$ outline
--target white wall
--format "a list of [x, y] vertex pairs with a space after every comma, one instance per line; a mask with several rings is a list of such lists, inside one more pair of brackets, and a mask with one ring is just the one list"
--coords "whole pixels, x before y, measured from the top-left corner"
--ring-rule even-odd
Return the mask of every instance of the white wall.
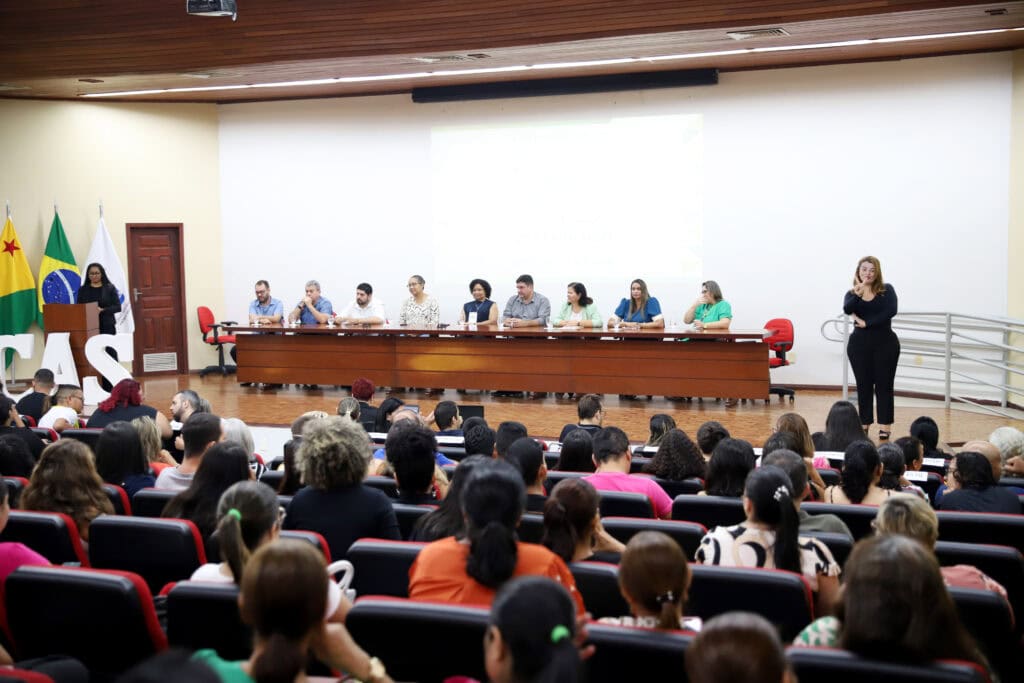
[[[494, 216], [480, 215], [476, 232], [455, 236], [434, 235], [434, 189], [431, 131], [440, 127], [484, 127], [682, 114], [702, 116], [704, 141], [695, 161], [703, 170], [702, 193], [694, 195], [690, 184], [678, 190], [697, 206], [703, 269], [663, 247], [675, 240], [643, 224], [625, 225], [611, 239], [582, 233], [578, 251], [566, 254], [559, 272], [533, 272], [538, 290], [561, 303], [566, 282], [583, 278], [606, 316], [627, 292], [629, 279], [662, 269], [648, 263], [678, 260], [679, 276], [648, 278], [669, 319], [679, 321], [701, 278], [717, 279], [734, 308], [734, 328], [756, 328], [772, 317], [791, 317], [797, 329], [796, 365], [777, 377], [791, 383], [836, 384], [841, 380], [841, 348], [820, 338], [819, 325], [838, 313], [859, 256], [876, 254], [899, 294], [902, 310], [943, 310], [1006, 315], [1012, 60], [1010, 52], [892, 62], [723, 74], [717, 87], [426, 105], [398, 96], [230, 105], [220, 107], [220, 157], [226, 315], [243, 316], [256, 278], [267, 278], [288, 308], [299, 299], [305, 279], [318, 278], [337, 309], [349, 302], [358, 281], [370, 281], [395, 318], [409, 274], [421, 273], [442, 303], [442, 318], [454, 320], [472, 276], [489, 278], [500, 303], [513, 292], [515, 274], [531, 271], [531, 253], [546, 249], [546, 235], [565, 229], [565, 213], [523, 228], [518, 240], [496, 240], [487, 229]], [[478, 245], [479, 259], [459, 272], [435, 272], [435, 249], [456, 238]], [[608, 155], [608, 174], [633, 166], [635, 157]], [[466, 175], [489, 174], [500, 160], [484, 160]], [[509, 203], [531, 202], [512, 185], [505, 190]], [[539, 158], [539, 165], [560, 164], [559, 158]], [[645, 198], [623, 195], [623, 207]]]

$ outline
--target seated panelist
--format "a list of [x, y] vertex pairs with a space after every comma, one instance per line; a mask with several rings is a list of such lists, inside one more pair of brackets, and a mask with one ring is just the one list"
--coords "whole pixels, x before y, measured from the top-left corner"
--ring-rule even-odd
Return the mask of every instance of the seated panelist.
[[553, 320], [553, 327], [580, 327], [584, 328], [601, 327], [602, 323], [602, 318], [593, 301], [588, 295], [584, 284], [577, 282], [571, 282], [567, 287], [567, 300]]
[[728, 332], [731, 323], [732, 315], [731, 305], [723, 299], [722, 291], [717, 282], [710, 280], [702, 283], [700, 295], [684, 314], [684, 323], [692, 323], [695, 329], [699, 331], [708, 330], [722, 332]]
[[649, 295], [648, 289], [644, 280], [638, 278], [631, 282], [629, 299], [622, 299], [614, 314], [608, 319], [611, 325], [620, 324], [627, 329], [660, 329], [665, 327], [664, 319], [658, 299]]
[[283, 317], [283, 305], [280, 300], [271, 296], [269, 282], [262, 279], [255, 283], [255, 299], [250, 303], [248, 313], [249, 323], [268, 324], [280, 323]]
[[469, 289], [473, 298], [472, 300], [464, 304], [460, 313], [460, 322], [465, 323], [482, 325], [496, 324], [498, 319], [498, 309], [494, 302], [490, 299], [492, 291], [491, 285], [485, 280], [476, 277], [469, 284]]
[[329, 300], [321, 296], [320, 283], [315, 280], [309, 280], [305, 286], [305, 296], [296, 305], [289, 315], [289, 320], [298, 320], [301, 324], [309, 325], [326, 323], [333, 314], [333, 306]]
[[338, 315], [336, 319], [339, 323], [348, 324], [383, 324], [386, 320], [386, 315], [383, 303], [373, 300], [373, 289], [370, 284], [365, 282], [357, 285], [356, 297], [342, 313]]

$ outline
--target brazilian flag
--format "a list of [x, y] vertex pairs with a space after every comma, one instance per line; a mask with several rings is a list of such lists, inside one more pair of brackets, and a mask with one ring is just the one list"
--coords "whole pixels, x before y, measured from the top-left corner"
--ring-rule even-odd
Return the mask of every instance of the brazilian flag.
[[55, 303], [66, 304], [75, 303], [77, 294], [81, 284], [81, 275], [74, 256], [66, 237], [59, 215], [55, 213], [39, 271], [39, 279], [37, 293], [37, 322], [43, 328], [43, 306], [47, 303]]
[[[0, 334], [18, 334], [26, 332], [36, 317], [35, 284], [28, 262], [17, 235], [11, 218], [7, 216], [2, 233], [0, 236]], [[8, 349], [4, 361], [4, 368], [13, 359], [14, 349]]]

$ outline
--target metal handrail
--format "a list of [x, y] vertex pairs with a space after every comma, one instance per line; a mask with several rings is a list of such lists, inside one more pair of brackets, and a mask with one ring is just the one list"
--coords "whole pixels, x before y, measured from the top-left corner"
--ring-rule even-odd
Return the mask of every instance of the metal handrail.
[[[1010, 394], [1024, 394], [1024, 388], [1010, 385], [1013, 376], [1024, 376], [1024, 362], [1013, 360], [1014, 353], [1024, 359], [1024, 347], [1012, 344], [1013, 335], [1024, 337], [1024, 320], [997, 316], [986, 316], [941, 312], [914, 311], [897, 314], [892, 324], [900, 339], [903, 352], [897, 367], [897, 380], [910, 380], [936, 389], [936, 393], [943, 395], [945, 408], [949, 408], [953, 402], [964, 403], [1007, 417], [1015, 417], [1008, 408]], [[843, 399], [849, 399], [850, 369], [845, 353], [852, 327], [852, 320], [844, 314], [823, 321], [820, 330], [823, 339], [843, 344]], [[940, 377], [900, 372], [900, 368], [929, 373], [940, 372]], [[920, 361], [927, 359], [940, 359], [941, 363], [926, 365]], [[995, 400], [1000, 404], [998, 408], [984, 402]], [[911, 363], [906, 358], [914, 355], [915, 362]]]

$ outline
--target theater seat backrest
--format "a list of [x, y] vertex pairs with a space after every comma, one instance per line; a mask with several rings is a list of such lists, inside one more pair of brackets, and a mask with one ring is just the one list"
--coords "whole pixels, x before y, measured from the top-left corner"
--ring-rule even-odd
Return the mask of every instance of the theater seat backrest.
[[188, 579], [197, 568], [207, 561], [201, 536], [192, 521], [177, 519], [159, 519], [109, 515], [96, 518], [90, 526], [89, 556], [92, 567], [130, 571], [140, 575], [155, 595], [166, 583]]
[[192, 581], [184, 581], [176, 584], [167, 595], [167, 636], [170, 646], [193, 650], [207, 648], [216, 650], [219, 656], [228, 660], [240, 660], [249, 658], [252, 648], [252, 634], [250, 629], [241, 622], [238, 606], [238, 587], [232, 584]]
[[75, 564], [88, 567], [89, 562], [81, 542], [77, 526], [70, 517], [62, 513], [57, 513], [11, 510], [6, 528], [0, 534], [0, 542], [19, 542], [34, 550], [54, 564]]
[[356, 590], [358, 596], [379, 595], [383, 596], [408, 597], [409, 571], [419, 552], [425, 544], [420, 543], [364, 539], [359, 539], [351, 546], [346, 557], [354, 566], [354, 577], [351, 587]]
[[141, 578], [132, 573], [75, 568], [22, 566], [7, 578], [4, 591], [7, 617], [18, 660], [60, 654], [77, 658], [101, 678], [117, 674], [166, 648], [167, 642], [158, 622], [150, 592]]
[[683, 655], [693, 640], [694, 634], [678, 631], [665, 631], [598, 624], [588, 624], [588, 641], [595, 645], [595, 654], [583, 664], [588, 683], [620, 683], [624, 681], [686, 681]]
[[799, 680], [805, 682], [826, 681], [830, 683], [864, 683], [868, 681], [883, 681], [887, 683], [988, 683], [988, 677], [980, 667], [970, 662], [946, 661], [926, 665], [916, 664], [912, 665], [893, 663], [867, 659], [845, 650], [824, 648], [790, 647], [787, 651], [787, 657]]
[[711, 566], [692, 564], [692, 581], [685, 615], [701, 617], [705, 621], [720, 614], [731, 611], [748, 611], [758, 613], [777, 626], [784, 641], [789, 642], [813, 620], [813, 597], [808, 583], [802, 575], [780, 570]]

